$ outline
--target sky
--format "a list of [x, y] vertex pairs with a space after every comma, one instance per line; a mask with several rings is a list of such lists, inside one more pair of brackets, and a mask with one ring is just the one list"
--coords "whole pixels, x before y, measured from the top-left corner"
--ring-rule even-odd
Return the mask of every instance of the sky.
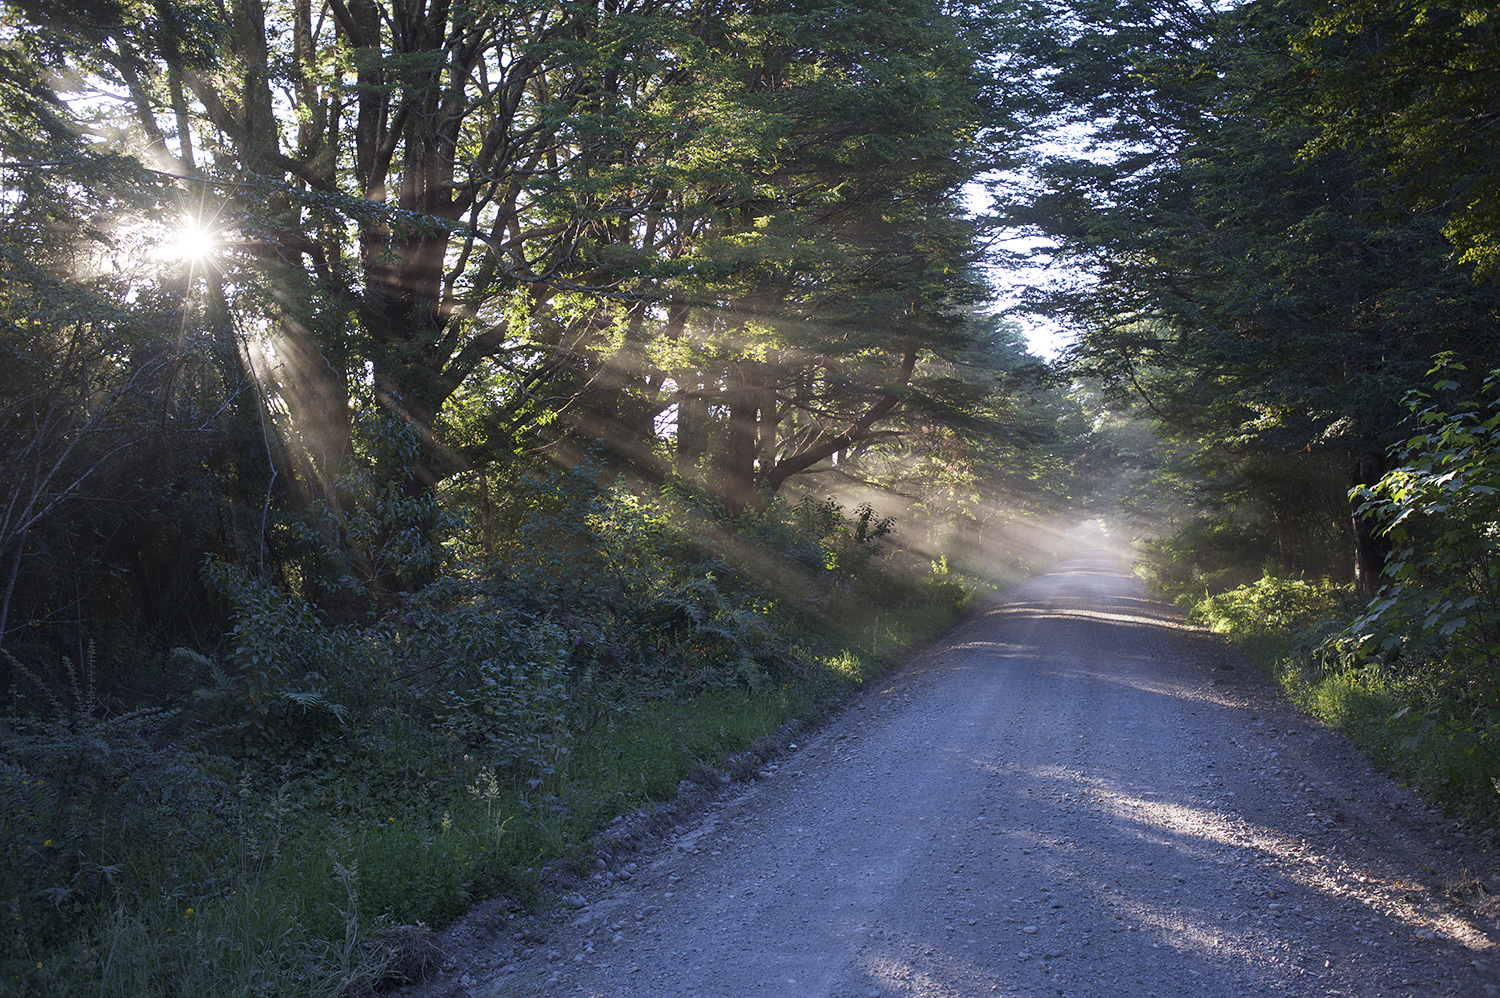
[[[1074, 335], [1055, 323], [1037, 316], [1017, 313], [1013, 317], [1022, 327], [1031, 353], [1049, 360], [1056, 359], [1060, 352], [1073, 342]], [[986, 268], [990, 281], [997, 291], [997, 306], [1002, 310], [1016, 306], [1024, 289], [1048, 281], [1046, 268], [1038, 266], [1013, 269], [997, 265]], [[1000, 243], [1000, 247], [1014, 251], [1027, 251], [1046, 242], [1034, 238], [1025, 237]]]
[[[1018, 233], [1011, 238], [1002, 238], [995, 243], [996, 262], [984, 268], [987, 276], [997, 293], [996, 308], [1001, 311], [1017, 306], [1026, 288], [1046, 283], [1049, 278], [1047, 268], [1043, 265], [1012, 267], [998, 262], [1002, 254], [1015, 253], [1023, 254], [1037, 248], [1049, 245], [1047, 240]], [[1073, 335], [1057, 324], [1036, 316], [1018, 313], [1010, 317], [1022, 325], [1029, 349], [1033, 354], [1052, 360], [1074, 340]], [[976, 215], [988, 214], [990, 197], [979, 182], [966, 185], [965, 194], [968, 210]]]

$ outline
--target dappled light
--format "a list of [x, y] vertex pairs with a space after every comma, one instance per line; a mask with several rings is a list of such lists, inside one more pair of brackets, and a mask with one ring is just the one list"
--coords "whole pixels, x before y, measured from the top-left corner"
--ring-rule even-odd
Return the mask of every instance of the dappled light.
[[[1348, 904], [1365, 929], [1488, 954], [1494, 928], [1407, 885], [1403, 866], [1345, 833], [1365, 816], [1328, 781], [1286, 789], [1292, 747], [1245, 728], [1253, 678], [1204, 635], [1212, 629], [1275, 663], [1297, 703], [1348, 729], [1481, 835], [1500, 836], [1499, 563], [1500, 430], [1495, 163], [1486, 155], [1500, 15], [1432, 2], [1265, 0], [1219, 5], [681, 0], [497, 3], [0, 0], [0, 914], [0, 992], [61, 998], [479, 993], [497, 981], [526, 993], [649, 991], [731, 935], [745, 976], [695, 978], [723, 998], [822, 998], [844, 985], [911, 996], [1070, 994], [1069, 947], [1099, 946], [1139, 997], [1160, 955], [1181, 998], [1202, 980], [1276, 982], [1316, 935], [1331, 982], [1370, 939], [1332, 935], [1327, 913]], [[603, 917], [631, 889], [689, 904], [645, 855], [672, 834], [700, 915], [663, 967], [646, 909]], [[743, 866], [740, 803], [818, 792]], [[565, 955], [540, 941], [542, 911], [590, 933]], [[439, 935], [478, 900], [485, 931]]]
[[[1487, 960], [1500, 948], [1494, 925], [1412, 894], [1412, 873], [1393, 863], [1397, 856], [1364, 856], [1357, 835], [1333, 825], [1332, 809], [1302, 816], [1308, 805], [1288, 811], [1283, 822], [1247, 817], [1246, 780], [1211, 767], [1187, 778], [1180, 756], [1158, 772], [1138, 769], [1124, 739], [1145, 739], [1132, 718], [1177, 714], [1182, 736], [1196, 745], [1217, 730], [1251, 723], [1244, 700], [1220, 691], [1204, 676], [1153, 674], [1135, 647], [1189, 631], [1169, 610], [1142, 598], [1112, 595], [1096, 610], [1069, 610], [1069, 586], [1101, 569], [1074, 564], [1057, 573], [1056, 599], [1029, 603], [1023, 598], [986, 616], [983, 636], [956, 635], [939, 660], [958, 673], [993, 670], [1061, 684], [1061, 695], [1116, 702], [1109, 735], [1079, 726], [1078, 719], [1059, 719], [1058, 755], [1077, 739], [1081, 762], [1028, 763], [1005, 750], [1012, 736], [996, 736], [994, 753], [973, 755], [956, 744], [942, 755], [985, 775], [987, 789], [972, 827], [984, 833], [993, 877], [975, 883], [992, 922], [1022, 900], [1008, 896], [1004, 871], [1052, 885], [1046, 894], [1074, 925], [1069, 945], [1021, 944], [998, 963], [1047, 963], [1046, 953], [1127, 936], [1160, 951], [1169, 971], [1184, 980], [1214, 979], [1238, 967], [1260, 967], [1269, 953], [1285, 953], [1320, 969], [1422, 937], [1446, 939]], [[995, 958], [969, 969], [962, 923], [955, 934], [906, 935], [905, 949], [945, 968], [938, 979], [917, 968], [924, 961], [860, 957], [872, 979], [900, 994], [944, 994], [969, 978], [1005, 993], [1024, 993], [1035, 977], [995, 971]], [[1071, 662], [1051, 646], [1030, 643], [1030, 626], [1038, 619], [1105, 630], [1119, 648], [1107, 669]], [[1309, 932], [1352, 937], [1353, 952], [1305, 948]], [[1086, 985], [1058, 966], [1054, 983], [1063, 991]], [[1327, 922], [1329, 906], [1342, 907], [1347, 924]], [[1123, 603], [1142, 612], [1114, 612]], [[1111, 765], [1117, 755], [1129, 768]]]
[[[1401, 841], [1370, 826], [1384, 817], [1337, 798], [1358, 784], [1324, 758], [1311, 755], [1287, 773], [1289, 744], [1322, 745], [1329, 736], [1273, 707], [1248, 675], [1223, 684], [1208, 661], [1187, 654], [1207, 640], [1166, 605], [1154, 604], [1101, 555], [1087, 553], [1028, 584], [887, 679], [809, 748], [772, 764], [764, 787], [714, 813], [657, 864], [674, 891], [689, 890], [684, 927], [654, 926], [601, 956], [579, 990], [603, 998], [623, 993], [609, 974], [636, 961], [659, 976], [642, 984], [666, 993], [730, 994], [718, 981], [738, 982], [741, 994], [838, 994], [944, 998], [959, 995], [1245, 994], [1280, 988], [1310, 993], [1407, 994], [1411, 980], [1461, 990], [1500, 952], [1499, 929], [1480, 912], [1450, 902], [1424, 873], [1414, 880], [1413, 857]], [[615, 917], [606, 912], [576, 919], [579, 934]]]
[[1145, 606], [1135, 613], [1128, 610], [1102, 610], [1028, 606], [1024, 605], [1009, 606], [990, 612], [988, 616], [1000, 620], [1065, 620], [1096, 623], [1109, 625], [1120, 624], [1136, 627], [1147, 627], [1164, 626], [1186, 629], [1184, 625], [1162, 610], [1159, 604], [1154, 606]]

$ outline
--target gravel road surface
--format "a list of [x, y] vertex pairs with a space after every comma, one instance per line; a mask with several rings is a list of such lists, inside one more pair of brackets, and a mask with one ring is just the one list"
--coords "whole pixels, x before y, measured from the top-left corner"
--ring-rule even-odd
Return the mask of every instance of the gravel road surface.
[[846, 711], [767, 765], [757, 780], [727, 787], [640, 852], [616, 857], [581, 886], [567, 913], [516, 924], [470, 919], [469, 961], [449, 964], [427, 994], [612, 998], [956, 998], [960, 996], [1492, 996], [1500, 994], [1500, 879], [1495, 862], [1409, 792], [1383, 778], [1339, 736], [1289, 708], [1257, 672], [1146, 593], [1120, 560], [1101, 549], [1026, 583], [863, 695]]

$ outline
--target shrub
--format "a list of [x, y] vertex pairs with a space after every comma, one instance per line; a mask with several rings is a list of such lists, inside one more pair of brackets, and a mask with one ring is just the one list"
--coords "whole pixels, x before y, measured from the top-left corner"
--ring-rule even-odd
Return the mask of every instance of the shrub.
[[[562, 473], [548, 481], [519, 528], [549, 545], [498, 561], [452, 559], [445, 574], [423, 584], [388, 558], [383, 591], [360, 613], [327, 612], [272, 576], [209, 560], [202, 577], [223, 606], [228, 628], [220, 646], [176, 650], [171, 663], [197, 680], [198, 691], [172, 708], [109, 709], [81, 674], [65, 696], [35, 679], [0, 727], [0, 826], [6, 863], [0, 879], [9, 927], [0, 990], [61, 995], [333, 995], [372, 989], [380, 972], [382, 934], [422, 920], [439, 926], [480, 896], [527, 896], [546, 860], [577, 855], [589, 833], [620, 810], [671, 794], [695, 768], [751, 746], [864, 678], [880, 656], [947, 623], [968, 592], [946, 571], [911, 580], [886, 569], [879, 543], [892, 527], [866, 506], [848, 517], [835, 503], [776, 503], [734, 525], [717, 520], [710, 505], [674, 486], [630, 493]], [[360, 535], [402, 537], [399, 519], [428, 512], [399, 505], [384, 507], [393, 520]]]
[[1255, 631], [1271, 631], [1296, 634], [1333, 619], [1348, 605], [1348, 588], [1323, 580], [1312, 582], [1266, 575], [1253, 582], [1216, 595], [1207, 596], [1193, 605], [1189, 618], [1220, 633], [1246, 634]]
[[92, 907], [122, 898], [150, 897], [159, 888], [141, 876], [147, 865], [136, 862], [135, 844], [152, 843], [158, 860], [181, 851], [212, 858], [220, 848], [228, 784], [197, 756], [164, 739], [163, 732], [175, 721], [175, 711], [145, 707], [110, 717], [93, 684], [93, 661], [66, 665], [71, 683], [61, 694], [47, 691], [24, 665], [5, 652], [12, 668], [42, 694], [32, 698], [24, 714], [13, 709], [0, 723], [0, 831], [4, 860], [0, 867], [0, 898], [10, 926], [24, 926], [24, 932], [7, 933], [0, 954], [7, 979], [35, 942], [72, 935], [80, 916]]
[[[1500, 401], [1500, 372], [1492, 372], [1481, 386], [1485, 402], [1462, 398], [1458, 382], [1444, 377], [1427, 393], [1414, 393], [1407, 402], [1420, 431], [1392, 450], [1400, 465], [1374, 485], [1359, 491], [1362, 512], [1376, 519], [1393, 546], [1384, 571], [1389, 582], [1349, 624], [1318, 648], [1318, 662], [1327, 675], [1380, 688], [1390, 707], [1377, 745], [1429, 793], [1464, 810], [1483, 829], [1500, 836], [1500, 534]], [[1463, 370], [1441, 358], [1433, 373]]]
[[[1434, 385], [1434, 395], [1416, 394], [1408, 402], [1422, 431], [1393, 451], [1401, 465], [1361, 493], [1363, 512], [1375, 518], [1393, 545], [1384, 573], [1390, 581], [1357, 619], [1326, 648], [1325, 660], [1333, 665], [1349, 666], [1375, 657], [1432, 686], [1437, 698], [1473, 711], [1481, 724], [1500, 719], [1500, 473], [1500, 402], [1482, 404], [1457, 397], [1458, 383], [1446, 379]], [[1500, 371], [1485, 380], [1483, 393], [1493, 397], [1500, 388]]]

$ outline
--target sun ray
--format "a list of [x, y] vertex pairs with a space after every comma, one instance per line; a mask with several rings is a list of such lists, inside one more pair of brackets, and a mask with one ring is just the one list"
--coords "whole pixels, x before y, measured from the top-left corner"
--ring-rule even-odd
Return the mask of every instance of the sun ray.
[[194, 265], [201, 265], [214, 257], [221, 245], [219, 233], [196, 217], [187, 214], [176, 228], [168, 231], [158, 250], [159, 257], [166, 260], [184, 262]]

